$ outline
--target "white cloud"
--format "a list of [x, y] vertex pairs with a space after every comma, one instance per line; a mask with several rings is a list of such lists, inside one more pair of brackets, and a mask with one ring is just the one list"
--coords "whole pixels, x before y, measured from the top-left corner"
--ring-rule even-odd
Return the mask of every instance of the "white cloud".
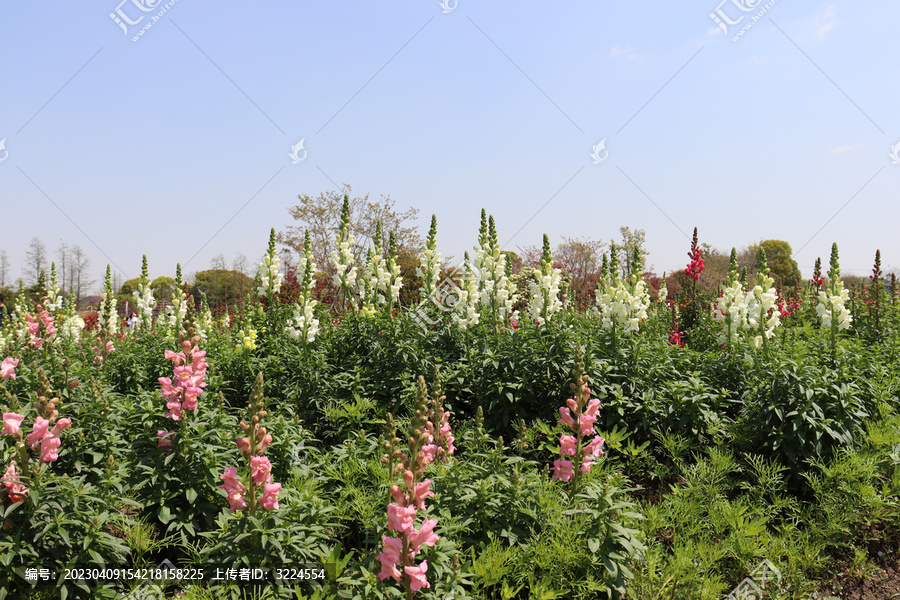
[[827, 6], [816, 15], [809, 19], [800, 22], [801, 32], [797, 39], [800, 41], [822, 41], [827, 33], [832, 30], [836, 23], [836, 18], [835, 14], [836, 4], [834, 3]]
[[616, 58], [621, 58], [625, 60], [636, 60], [640, 61], [644, 60], [644, 57], [633, 52], [628, 48], [621, 48], [618, 46], [616, 46], [611, 49], [609, 56]]
[[855, 149], [861, 146], [860, 144], [855, 144], [853, 145], [845, 145], [839, 146], [830, 150], [830, 154], [837, 154], [847, 152], [851, 150]]

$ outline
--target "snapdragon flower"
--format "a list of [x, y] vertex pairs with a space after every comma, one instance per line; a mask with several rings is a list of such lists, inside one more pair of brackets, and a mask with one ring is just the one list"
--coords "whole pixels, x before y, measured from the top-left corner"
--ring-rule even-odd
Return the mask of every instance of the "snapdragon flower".
[[264, 262], [259, 265], [259, 269], [257, 275], [260, 283], [257, 289], [257, 294], [272, 299], [280, 291], [283, 280], [283, 276], [280, 270], [280, 266], [281, 262], [276, 252], [276, 240], [274, 227], [270, 232], [268, 248], [264, 258]]

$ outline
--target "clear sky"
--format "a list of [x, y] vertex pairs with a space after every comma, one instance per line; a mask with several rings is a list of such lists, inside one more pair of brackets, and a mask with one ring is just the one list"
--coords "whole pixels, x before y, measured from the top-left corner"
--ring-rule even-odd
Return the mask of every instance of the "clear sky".
[[[106, 0], [102, 2], [0, 3], [0, 228], [0, 247], [9, 253], [15, 278], [21, 275], [28, 241], [38, 235], [52, 252], [63, 241], [88, 250], [97, 283], [108, 261], [125, 278], [136, 277], [146, 252], [152, 276], [174, 275], [176, 261], [188, 272], [205, 269], [220, 252], [230, 261], [238, 251], [255, 261], [265, 249], [269, 229], [293, 224], [286, 210], [300, 194], [314, 195], [349, 183], [355, 193], [392, 196], [398, 208], [419, 207], [423, 235], [432, 212], [438, 216], [438, 249], [458, 258], [475, 244], [481, 206], [494, 215], [505, 248], [539, 244], [545, 231], [555, 246], [565, 236], [611, 239], [622, 225], [646, 229], [649, 262], [657, 272], [684, 268], [691, 230], [697, 225], [701, 240], [725, 251], [769, 238], [789, 241], [805, 276], [818, 255], [826, 262], [833, 240], [839, 243], [844, 273], [866, 274], [879, 247], [885, 270], [900, 269], [900, 166], [889, 156], [900, 139], [900, 65], [896, 35], [900, 3], [887, 1], [689, 0], [680, 2], [532, 1], [421, 0], [416, 2], [198, 2], [190, 0]], [[289, 152], [303, 139], [302, 161], [293, 164]]]

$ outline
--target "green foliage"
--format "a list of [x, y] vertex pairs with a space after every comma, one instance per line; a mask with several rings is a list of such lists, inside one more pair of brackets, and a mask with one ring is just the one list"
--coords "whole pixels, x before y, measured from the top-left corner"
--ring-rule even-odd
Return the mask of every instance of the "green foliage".
[[762, 383], [751, 394], [735, 427], [740, 443], [753, 452], [762, 453], [776, 457], [797, 475], [813, 461], [829, 457], [838, 449], [851, 448], [864, 432], [864, 423], [871, 413], [871, 393], [855, 381], [837, 381], [824, 375], [819, 368], [787, 361], [778, 366], [770, 382]]
[[215, 312], [226, 306], [238, 304], [253, 287], [253, 280], [242, 273], [231, 270], [209, 269], [211, 270], [199, 271], [195, 275], [195, 282], [190, 292], [195, 299], [205, 297], [210, 309]]
[[781, 240], [764, 240], [759, 243], [760, 250], [764, 250], [769, 270], [779, 289], [783, 289], [787, 287], [796, 287], [802, 278], [798, 265], [792, 257], [792, 249], [789, 243]]

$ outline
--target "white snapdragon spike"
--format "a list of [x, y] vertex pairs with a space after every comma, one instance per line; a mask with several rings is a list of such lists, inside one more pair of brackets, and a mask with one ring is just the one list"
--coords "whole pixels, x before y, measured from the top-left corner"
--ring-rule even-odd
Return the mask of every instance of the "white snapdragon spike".
[[347, 240], [338, 242], [338, 250], [331, 253], [332, 260], [335, 267], [336, 271], [332, 278], [333, 282], [336, 287], [345, 287], [352, 290], [356, 286], [357, 274], [357, 268], [354, 264], [355, 258], [350, 248], [354, 242], [354, 238], [351, 234]]
[[196, 322], [197, 332], [196, 332], [200, 337], [202, 341], [206, 341], [209, 333], [212, 328], [214, 320], [209, 308], [204, 301], [202, 308]]
[[[67, 318], [59, 329], [59, 333], [65, 338], [71, 340], [76, 340], [80, 339], [81, 333], [85, 327], [85, 322], [79, 315], [74, 315]], [[0, 349], [4, 345], [0, 342]]]
[[831, 329], [833, 316], [837, 316], [837, 328], [839, 331], [849, 329], [852, 323], [852, 315], [847, 305], [849, 302], [849, 291], [843, 287], [843, 282], [837, 281], [836, 286], [839, 293], [836, 295], [831, 295], [827, 289], [819, 292], [819, 301], [816, 308], [818, 316], [821, 318], [823, 328], [827, 329]]
[[479, 281], [477, 276], [477, 272], [473, 271], [467, 262], [464, 266], [461, 281], [461, 285], [458, 291], [459, 296], [458, 300], [454, 306], [453, 320], [460, 329], [464, 330], [471, 326], [477, 325], [480, 320], [480, 314], [477, 309], [478, 305], [479, 291]]
[[777, 292], [774, 286], [774, 279], [766, 275], [761, 280], [745, 297], [746, 311], [746, 316], [743, 322], [743, 328], [750, 332], [759, 332], [749, 340], [754, 349], [761, 348], [764, 334], [767, 340], [773, 338], [775, 329], [780, 323], [781, 313], [775, 308], [777, 301]]
[[357, 281], [357, 288], [356, 293], [361, 302], [360, 313], [365, 316], [371, 317], [376, 314], [376, 300], [378, 285], [378, 269], [376, 256], [374, 251], [370, 248], [368, 252], [366, 267], [361, 273]]
[[260, 264], [259, 275], [260, 284], [257, 290], [259, 296], [273, 296], [279, 293], [283, 280], [283, 276], [280, 270], [280, 260], [277, 255], [271, 254], [266, 254], [264, 262]]
[[421, 278], [424, 284], [418, 289], [422, 295], [423, 299], [427, 299], [426, 296], [432, 296], [437, 289], [440, 283], [440, 275], [441, 253], [436, 250], [425, 247], [419, 254], [419, 259], [420, 265], [415, 269], [416, 276]]
[[747, 311], [746, 295], [739, 280], [734, 280], [730, 285], [724, 288], [722, 296], [717, 299], [713, 315], [718, 322], [726, 324], [720, 336], [720, 343], [727, 343], [729, 335], [727, 325], [731, 321], [731, 340], [739, 339], [739, 330], [745, 326]]
[[134, 301], [137, 308], [138, 319], [134, 324], [134, 328], [149, 328], [152, 323], [152, 313], [157, 304], [149, 285], [143, 285], [137, 290], [133, 292]]
[[167, 307], [169, 328], [173, 331], [175, 336], [177, 337], [183, 325], [187, 310], [187, 303], [182, 292], [177, 292], [173, 298], [173, 303]]
[[51, 281], [48, 291], [46, 309], [51, 315], [56, 316], [61, 308], [63, 300], [62, 294], [57, 282], [55, 267], [53, 263], [51, 273]]
[[308, 229], [305, 235], [304, 252], [300, 257], [297, 273], [302, 274], [300, 297], [293, 309], [292, 319], [288, 320], [286, 331], [293, 339], [303, 339], [305, 343], [313, 342], [319, 330], [319, 322], [315, 317], [314, 310], [318, 302], [312, 298], [314, 283], [313, 273], [317, 269], [312, 257], [309, 234]]
[[105, 281], [101, 304], [98, 313], [98, 324], [100, 331], [106, 331], [110, 337], [118, 333], [118, 314], [116, 310], [116, 301], [112, 290], [111, 275], [111, 271], [108, 264], [107, 268]]
[[647, 310], [650, 304], [650, 297], [647, 291], [645, 282], [641, 279], [634, 277], [631, 285], [627, 286], [620, 280], [616, 279], [613, 284], [605, 287], [605, 291], [598, 293], [596, 303], [601, 315], [601, 324], [604, 329], [610, 329], [614, 326], [627, 335], [638, 331], [642, 320], [647, 319]]
[[309, 343], [313, 342], [319, 330], [319, 320], [315, 318], [314, 313], [315, 300], [311, 300], [302, 306], [296, 305], [293, 311], [293, 318], [289, 320], [289, 326], [285, 329], [292, 339], [302, 339]]
[[223, 313], [222, 318], [223, 328], [227, 330], [228, 329], [230, 328], [230, 324], [231, 320], [229, 314], [227, 310], [226, 309]]
[[562, 309], [562, 303], [559, 299], [559, 285], [561, 278], [561, 269], [552, 269], [549, 274], [534, 273], [541, 281], [531, 281], [530, 286], [531, 300], [528, 307], [529, 316], [539, 325], [544, 325], [544, 313], [549, 320]]

